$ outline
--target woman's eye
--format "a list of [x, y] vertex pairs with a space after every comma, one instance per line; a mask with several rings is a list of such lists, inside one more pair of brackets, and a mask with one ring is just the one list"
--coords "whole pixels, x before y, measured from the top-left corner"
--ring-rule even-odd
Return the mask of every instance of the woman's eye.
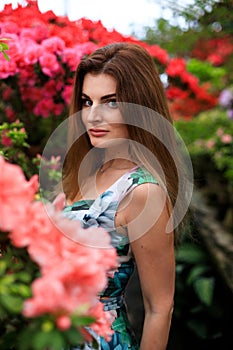
[[116, 100], [111, 100], [107, 102], [107, 103], [110, 108], [115, 108], [113, 109], [118, 108], [118, 105]]
[[92, 101], [87, 99], [82, 99], [82, 107], [91, 107], [92, 105]]

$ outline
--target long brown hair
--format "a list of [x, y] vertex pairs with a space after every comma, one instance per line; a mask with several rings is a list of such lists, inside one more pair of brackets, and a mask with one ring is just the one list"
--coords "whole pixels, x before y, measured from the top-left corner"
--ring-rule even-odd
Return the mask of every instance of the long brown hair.
[[[96, 50], [92, 54], [81, 61], [77, 68], [75, 76], [74, 86], [70, 110], [68, 137], [69, 141], [68, 150], [63, 171], [63, 189], [69, 199], [73, 200], [79, 189], [77, 178], [82, 160], [92, 148], [80, 117], [76, 114], [82, 110], [81, 97], [84, 78], [87, 73], [98, 74], [103, 73], [112, 76], [116, 81], [116, 98], [119, 103], [123, 116], [128, 128], [129, 138], [132, 142], [131, 152], [138, 163], [143, 164], [150, 172], [156, 176], [160, 176], [158, 169], [158, 163], [162, 170], [167, 192], [173, 208], [176, 202], [178, 193], [179, 177], [177, 170], [180, 166], [180, 162], [178, 154], [174, 131], [172, 125], [172, 119], [169, 113], [165, 92], [155, 64], [152, 58], [145, 49], [138, 45], [126, 43], [114, 43]], [[93, 170], [97, 168], [100, 161], [100, 155], [101, 151], [96, 150], [97, 154], [95, 154], [93, 161]], [[141, 144], [149, 152], [141, 152]], [[77, 138], [77, 129], [80, 136]]]

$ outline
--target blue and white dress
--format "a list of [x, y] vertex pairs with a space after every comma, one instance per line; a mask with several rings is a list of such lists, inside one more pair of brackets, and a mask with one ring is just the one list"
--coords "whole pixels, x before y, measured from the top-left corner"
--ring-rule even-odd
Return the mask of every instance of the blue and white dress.
[[[99, 349], [104, 350], [135, 350], [139, 349], [128, 320], [126, 306], [124, 300], [124, 293], [129, 280], [134, 270], [134, 259], [131, 250], [126, 227], [124, 232], [117, 230], [114, 222], [117, 209], [121, 201], [136, 187], [145, 183], [151, 183], [158, 184], [157, 180], [143, 167], [137, 166], [124, 174], [112, 185], [104, 192], [94, 200], [82, 200], [75, 202], [71, 205], [66, 206], [64, 210], [64, 216], [72, 220], [80, 220], [84, 228], [92, 227], [101, 227], [107, 231], [111, 238], [111, 244], [116, 250], [118, 257], [119, 264], [118, 268], [115, 272], [113, 277], [109, 277], [107, 289], [101, 294], [100, 299], [104, 304], [104, 310], [114, 310], [116, 318], [112, 325], [114, 333], [109, 343], [103, 338], [96, 335], [99, 345]], [[86, 344], [85, 349], [92, 349], [91, 344]]]

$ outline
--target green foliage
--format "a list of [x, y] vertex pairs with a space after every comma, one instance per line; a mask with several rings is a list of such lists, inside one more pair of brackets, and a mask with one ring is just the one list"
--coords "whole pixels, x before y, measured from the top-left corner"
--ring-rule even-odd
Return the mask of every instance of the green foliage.
[[17, 121], [9, 123], [3, 122], [0, 126], [0, 155], [4, 156], [9, 162], [20, 165], [28, 178], [32, 176], [36, 171], [36, 167], [34, 166], [30, 156], [26, 153], [29, 148], [27, 141], [28, 136], [24, 128], [24, 123]]
[[[161, 18], [155, 22], [154, 27], [145, 27], [145, 37], [142, 39], [149, 44], [156, 44], [164, 49], [172, 56], [188, 56], [193, 46], [195, 45], [199, 38], [200, 34], [199, 32], [196, 32], [191, 29], [185, 31], [178, 25], [171, 24], [170, 20], [168, 20]], [[179, 42], [179, 45], [176, 43]]]
[[[163, 16], [155, 21], [154, 27], [145, 27], [145, 32], [143, 40], [151, 44], [157, 44], [166, 50], [172, 56], [182, 56], [186, 58], [192, 57], [193, 50], [197, 43], [202, 39], [206, 41], [212, 38], [221, 38], [227, 35], [232, 35], [233, 31], [233, 20], [232, 1], [226, 0], [217, 1], [215, 0], [197, 0], [190, 5], [183, 5], [179, 4], [174, 0], [170, 0], [165, 7], [172, 11], [173, 15], [172, 21], [164, 19]], [[232, 76], [232, 55], [224, 65], [227, 66], [228, 74]]]
[[202, 339], [204, 340], [218, 338], [223, 336], [224, 328], [224, 323], [220, 321], [222, 314], [227, 313], [227, 309], [224, 311], [223, 303], [218, 293], [219, 280], [207, 252], [199, 238], [194, 240], [185, 235], [180, 247], [177, 248], [176, 257], [176, 289], [175, 302], [174, 317], [176, 320], [181, 322], [184, 332], [188, 331], [195, 335], [196, 339]]
[[233, 121], [226, 116], [226, 112], [220, 109], [216, 109], [209, 112], [205, 112], [196, 117], [196, 118], [189, 121], [184, 121], [180, 120], [174, 123], [177, 129], [184, 141], [187, 147], [194, 164], [200, 167], [206, 165], [206, 173], [208, 173], [208, 169], [210, 169], [210, 164], [205, 162], [207, 159], [213, 164], [213, 171], [220, 172], [228, 182], [230, 186], [233, 186], [233, 156], [232, 158], [233, 150]]
[[221, 90], [224, 88], [224, 77], [227, 73], [225, 68], [221, 67], [215, 67], [211, 64], [208, 62], [204, 62], [197, 59], [190, 59], [187, 63], [187, 70], [193, 74], [198, 77], [201, 83], [208, 82], [210, 82], [214, 89]]
[[7, 61], [9, 61], [9, 57], [6, 52], [8, 49], [9, 51], [9, 46], [3, 41], [7, 41], [10, 39], [6, 38], [0, 38], [0, 53], [2, 53]]

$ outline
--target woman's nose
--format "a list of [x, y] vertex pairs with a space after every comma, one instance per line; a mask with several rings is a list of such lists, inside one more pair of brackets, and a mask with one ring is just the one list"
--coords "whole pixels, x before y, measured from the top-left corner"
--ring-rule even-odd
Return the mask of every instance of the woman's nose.
[[93, 104], [92, 106], [88, 108], [87, 113], [87, 121], [90, 123], [96, 123], [101, 121], [102, 120], [101, 105], [95, 105]]

